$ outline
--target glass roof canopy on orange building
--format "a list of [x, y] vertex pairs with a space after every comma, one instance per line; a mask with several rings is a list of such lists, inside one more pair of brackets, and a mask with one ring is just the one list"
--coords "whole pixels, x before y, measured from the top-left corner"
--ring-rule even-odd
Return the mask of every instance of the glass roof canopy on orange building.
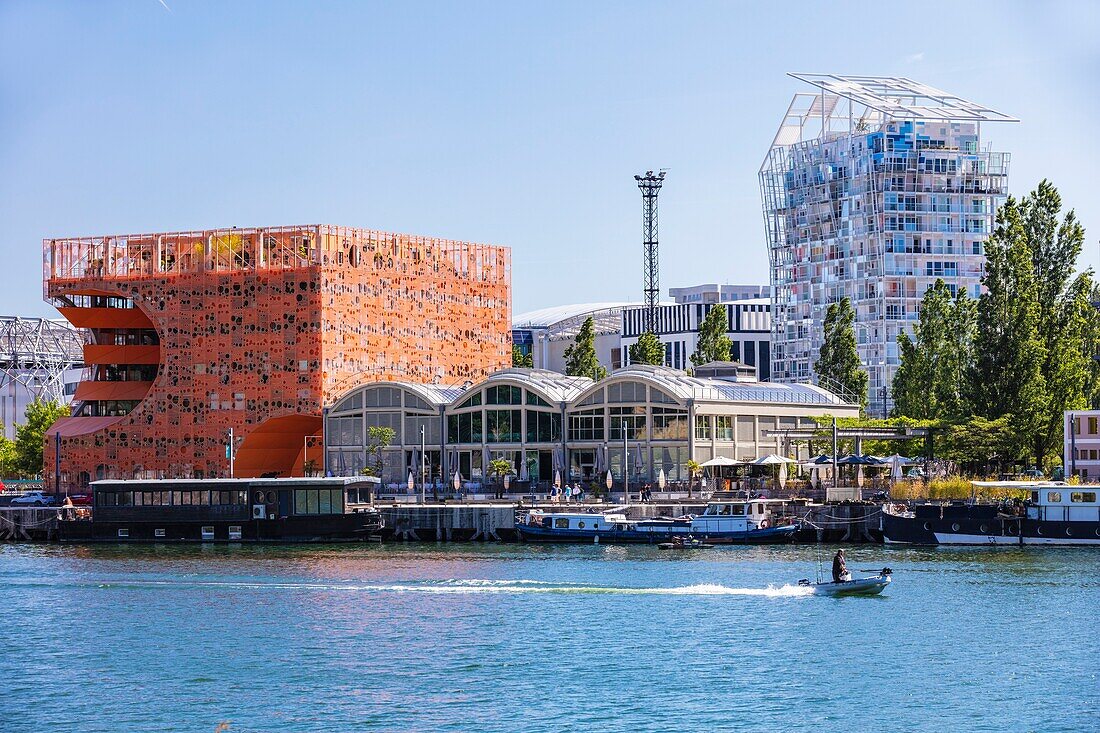
[[500, 259], [493, 254], [500, 248], [482, 244], [329, 225], [302, 225], [256, 228], [233, 228], [176, 232], [45, 239], [43, 243], [44, 283], [90, 278], [130, 279], [188, 273], [294, 269], [313, 265], [344, 264], [357, 265], [369, 258], [376, 258], [381, 265], [408, 257], [416, 262], [431, 248], [451, 262], [459, 276], [473, 274], [480, 277], [484, 268], [495, 269]]

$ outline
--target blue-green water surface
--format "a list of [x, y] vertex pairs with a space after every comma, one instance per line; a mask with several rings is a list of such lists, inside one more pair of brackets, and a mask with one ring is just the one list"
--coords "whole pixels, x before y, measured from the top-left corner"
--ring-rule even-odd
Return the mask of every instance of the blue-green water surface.
[[848, 549], [850, 568], [893, 567], [896, 580], [881, 597], [840, 599], [806, 596], [795, 584], [828, 563], [833, 547], [738, 547], [671, 553], [647, 547], [482, 545], [398, 546], [0, 546], [0, 731], [212, 731], [223, 722], [229, 731], [1100, 731], [1100, 553], [1088, 550], [899, 550], [869, 546]]

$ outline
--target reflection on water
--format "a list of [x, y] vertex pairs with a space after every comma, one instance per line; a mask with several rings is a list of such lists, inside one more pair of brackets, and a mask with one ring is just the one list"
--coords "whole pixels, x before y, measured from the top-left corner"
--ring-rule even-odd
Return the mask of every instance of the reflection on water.
[[[833, 547], [732, 547], [670, 553], [647, 547], [482, 545], [358, 546], [0, 546], [0, 611], [8, 627], [0, 637], [1, 730], [210, 730], [227, 720], [231, 731], [364, 730], [544, 731], [611, 729], [868, 730], [1080, 730], [1094, 727], [1100, 696], [1095, 664], [1099, 649], [1100, 553], [1084, 550], [846, 548], [850, 568], [873, 572], [890, 565], [896, 580], [880, 598], [810, 597], [797, 580], [828, 573]], [[46, 693], [65, 704], [26, 706]]]

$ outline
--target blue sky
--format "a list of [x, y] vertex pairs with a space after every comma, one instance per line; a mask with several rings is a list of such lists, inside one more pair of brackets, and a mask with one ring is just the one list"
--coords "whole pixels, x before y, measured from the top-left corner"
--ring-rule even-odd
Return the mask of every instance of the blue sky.
[[632, 176], [649, 168], [670, 169], [660, 200], [661, 289], [701, 282], [767, 282], [767, 261], [756, 173], [792, 93], [805, 90], [787, 71], [907, 76], [1017, 116], [1023, 123], [986, 126], [986, 139], [1012, 154], [1011, 188], [1022, 194], [1045, 176], [1053, 180], [1087, 227], [1086, 266], [1100, 266], [1100, 160], [1097, 119], [1100, 70], [1100, 5], [1089, 3], [921, 3], [902, 6], [830, 3], [581, 2], [353, 3], [214, 2], [138, 0], [59, 3], [0, 1], [0, 246], [5, 266], [0, 313], [55, 315], [41, 300], [42, 237], [322, 222], [503, 244], [513, 247], [514, 312], [571, 302], [641, 298], [641, 201]]

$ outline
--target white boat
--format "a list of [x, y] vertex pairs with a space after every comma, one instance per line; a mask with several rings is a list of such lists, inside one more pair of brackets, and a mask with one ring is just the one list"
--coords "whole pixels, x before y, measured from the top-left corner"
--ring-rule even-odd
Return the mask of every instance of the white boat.
[[818, 582], [814, 583], [807, 579], [799, 580], [799, 587], [811, 587], [815, 595], [842, 596], [863, 596], [878, 595], [891, 583], [892, 575], [890, 568], [884, 568], [879, 574], [862, 578], [846, 580], [837, 582]]
[[537, 542], [644, 543], [656, 544], [690, 536], [704, 543], [737, 543], [758, 544], [791, 542], [801, 525], [786, 519], [788, 523], [776, 525], [778, 517], [771, 512], [770, 506], [779, 507], [783, 502], [756, 499], [741, 501], [711, 501], [702, 514], [644, 519], [627, 519], [625, 507], [610, 509], [600, 513], [575, 511], [571, 512], [546, 512], [540, 509], [532, 509], [517, 519], [515, 529], [522, 540]]

